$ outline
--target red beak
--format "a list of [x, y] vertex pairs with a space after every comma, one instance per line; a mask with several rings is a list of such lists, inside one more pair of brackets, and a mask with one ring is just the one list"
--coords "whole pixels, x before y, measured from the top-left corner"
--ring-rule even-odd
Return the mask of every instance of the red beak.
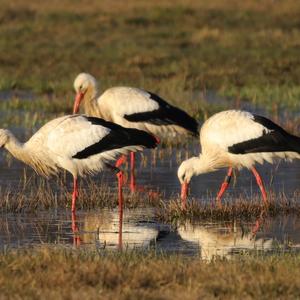
[[76, 95], [73, 109], [73, 114], [74, 114], [78, 113], [80, 105], [81, 102], [84, 96], [84, 93], [80, 92], [79, 91]]
[[184, 209], [186, 206], [186, 202], [188, 194], [188, 188], [189, 186], [187, 182], [184, 182], [181, 187], [181, 195], [182, 205]]

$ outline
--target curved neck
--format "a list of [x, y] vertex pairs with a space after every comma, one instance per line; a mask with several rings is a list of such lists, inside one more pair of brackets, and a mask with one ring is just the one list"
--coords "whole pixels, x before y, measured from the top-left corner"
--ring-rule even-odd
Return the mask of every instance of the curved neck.
[[203, 154], [200, 154], [199, 157], [193, 157], [191, 158], [189, 163], [191, 167], [193, 170], [194, 175], [198, 175], [210, 172], [216, 171], [217, 169], [222, 167], [219, 163], [218, 159], [216, 157]]
[[19, 142], [17, 138], [10, 132], [9, 133], [9, 138], [7, 142], [4, 147], [16, 158], [26, 163], [30, 160], [27, 151], [26, 151], [23, 143]]
[[17, 139], [13, 134], [9, 132], [9, 137], [4, 147], [17, 159], [32, 167], [36, 172], [42, 175], [47, 176], [57, 173], [57, 166], [46, 156], [40, 151], [36, 148], [36, 144], [34, 147], [31, 146], [29, 141], [26, 143], [20, 143]]
[[102, 117], [101, 116], [101, 112], [97, 104], [97, 100], [99, 95], [98, 92], [97, 88], [94, 86], [90, 86], [86, 92], [84, 96], [83, 102], [84, 110], [85, 114], [92, 116]]

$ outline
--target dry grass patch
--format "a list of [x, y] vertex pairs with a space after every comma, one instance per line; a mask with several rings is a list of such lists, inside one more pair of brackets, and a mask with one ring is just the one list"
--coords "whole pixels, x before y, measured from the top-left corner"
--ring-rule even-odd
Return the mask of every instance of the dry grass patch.
[[212, 298], [233, 299], [241, 298], [254, 299], [266, 299], [275, 298], [294, 299], [300, 296], [300, 262], [299, 255], [261, 256], [253, 256], [239, 257], [233, 261], [217, 260], [211, 263], [204, 262], [197, 258], [188, 258], [174, 255], [168, 256], [164, 255], [146, 254], [135, 251], [129, 251], [122, 253], [110, 253], [102, 254], [80, 250], [49, 248], [42, 248], [38, 250], [30, 250], [12, 251], [0, 255], [0, 292], [3, 298], [23, 298], [38, 299], [42, 298], [73, 299], [184, 299]]

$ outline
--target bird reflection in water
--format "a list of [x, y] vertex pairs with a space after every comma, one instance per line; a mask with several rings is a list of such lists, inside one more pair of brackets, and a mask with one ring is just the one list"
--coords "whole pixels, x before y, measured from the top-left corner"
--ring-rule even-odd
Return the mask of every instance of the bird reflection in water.
[[150, 227], [144, 222], [140, 223], [138, 220], [132, 221], [133, 216], [128, 213], [123, 221], [123, 213], [120, 211], [106, 211], [108, 210], [94, 214], [85, 215], [79, 222], [75, 214], [72, 214], [72, 222], [73, 242], [74, 246], [94, 245], [98, 248], [105, 249], [103, 248], [117, 249], [121, 250], [125, 247], [130, 249], [135, 248], [146, 248], [151, 246], [153, 241], [156, 241], [159, 232], [158, 228], [155, 228], [152, 223]]
[[180, 225], [177, 230], [182, 239], [193, 243], [197, 243], [201, 249], [200, 254], [202, 259], [210, 261], [216, 258], [225, 258], [229, 259], [233, 257], [234, 253], [244, 251], [248, 252], [252, 250], [261, 251], [267, 251], [273, 249], [274, 243], [273, 238], [257, 238], [256, 235], [264, 221], [263, 213], [256, 221], [254, 226], [250, 231], [245, 231], [242, 226], [237, 226], [236, 221], [234, 221], [233, 226], [227, 227], [214, 224], [193, 224], [187, 221], [184, 225]]

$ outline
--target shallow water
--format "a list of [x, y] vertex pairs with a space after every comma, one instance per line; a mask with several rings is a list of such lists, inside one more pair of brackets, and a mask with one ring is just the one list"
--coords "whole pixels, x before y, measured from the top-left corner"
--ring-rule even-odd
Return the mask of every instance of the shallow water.
[[[255, 237], [252, 233], [255, 223], [242, 223], [232, 222], [186, 224], [181, 224], [174, 228], [168, 225], [155, 222], [153, 209], [137, 209], [125, 211], [121, 238], [120, 236], [119, 219], [117, 211], [78, 211], [75, 221], [69, 211], [60, 210], [47, 212], [38, 212], [34, 214], [0, 214], [0, 249], [20, 247], [28, 247], [46, 244], [58, 244], [66, 246], [73, 245], [77, 247], [93, 247], [99, 249], [117, 249], [121, 245], [125, 248], [136, 248], [161, 250], [199, 256], [205, 259], [210, 259], [215, 256], [230, 257], [236, 252], [245, 251], [290, 251], [298, 248], [299, 242], [300, 220], [292, 216], [284, 218], [268, 219], [263, 221]], [[179, 196], [180, 188], [177, 176], [177, 169], [181, 161], [199, 153], [199, 145], [197, 140], [180, 148], [158, 149], [137, 154], [136, 173], [137, 185], [159, 190], [167, 198]], [[292, 163], [283, 162], [272, 165], [267, 164], [257, 167], [263, 178], [267, 189], [277, 194], [284, 193], [288, 198], [299, 192], [300, 174], [300, 160]], [[8, 157], [5, 151], [0, 151], [0, 184], [1, 190], [9, 187], [14, 191], [23, 183], [24, 174], [29, 177], [33, 170], [26, 167], [24, 173], [24, 164]], [[200, 201], [210, 201], [216, 196], [227, 170], [221, 170], [214, 173], [206, 174], [193, 178], [191, 183], [190, 196]], [[253, 176], [249, 171], [240, 171], [236, 176], [224, 197], [229, 199], [241, 196], [250, 199], [258, 195], [259, 191]], [[109, 171], [104, 171], [92, 179], [115, 188], [117, 178]], [[11, 128], [21, 139], [29, 133], [21, 128]], [[208, 94], [208, 101], [221, 101], [214, 95]], [[252, 111], [261, 112], [262, 108], [249, 107], [247, 103], [247, 109]], [[8, 99], [12, 95], [0, 94], [0, 99]], [[23, 95], [31, 100], [32, 95]], [[57, 188], [54, 180], [52, 187]]]
[[[177, 149], [161, 149], [150, 151], [146, 150], [143, 154], [137, 154], [136, 173], [136, 182], [138, 186], [145, 186], [149, 188], [157, 190], [167, 198], [180, 195], [180, 185], [177, 176], [177, 170], [181, 161], [199, 153], [199, 146], [195, 141], [194, 144], [189, 146], [189, 150]], [[277, 193], [285, 193], [286, 196], [291, 197], [299, 190], [300, 178], [300, 160], [291, 163], [282, 161], [278, 164], [273, 165], [267, 164], [257, 166], [257, 169], [260, 173], [268, 190]], [[226, 169], [211, 173], [192, 178], [190, 186], [190, 196], [204, 202], [215, 197], [226, 174]], [[6, 158], [3, 150], [0, 155], [0, 186], [3, 188], [8, 187], [15, 188], [22, 184], [25, 172], [28, 177], [34, 172], [29, 168], [24, 166], [22, 163], [10, 158]], [[237, 173], [224, 197], [229, 198], [237, 197], [241, 195], [248, 198], [256, 197], [260, 193], [253, 175], [247, 170], [243, 170]], [[94, 182], [100, 182], [112, 186], [116, 186], [116, 179], [114, 174], [108, 169], [93, 177]], [[128, 163], [123, 167], [129, 179]], [[72, 183], [71, 176], [68, 182]], [[55, 188], [55, 180], [52, 187]], [[182, 153], [181, 158], [178, 153]]]
[[123, 227], [121, 232], [120, 229], [118, 210], [81, 211], [74, 217], [67, 211], [40, 212], [32, 214], [12, 214], [0, 215], [0, 249], [31, 247], [45, 245], [60, 245], [64, 247], [75, 247], [102, 250], [107, 249], [112, 250], [121, 249], [137, 249], [161, 251], [169, 253], [178, 253], [186, 255], [198, 256], [203, 259], [210, 260], [216, 257], [232, 258], [236, 253], [249, 253], [298, 251], [300, 246], [300, 219], [293, 216], [261, 219], [259, 223], [239, 222], [235, 221], [229, 222], [204, 223], [200, 222], [193, 224], [189, 222], [172, 226], [155, 222], [154, 209], [135, 209], [124, 211]]

